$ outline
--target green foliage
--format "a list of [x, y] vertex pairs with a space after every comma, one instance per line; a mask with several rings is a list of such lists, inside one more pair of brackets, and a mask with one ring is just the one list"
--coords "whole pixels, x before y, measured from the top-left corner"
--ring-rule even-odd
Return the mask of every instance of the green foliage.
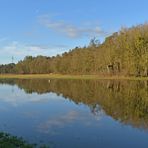
[[1, 65], [0, 66], [0, 74], [10, 73], [14, 73], [15, 71], [14, 72], [15, 64], [13, 63], [9, 63], [11, 64]]
[[28, 143], [26, 142], [21, 138], [17, 138], [19, 137], [12, 136], [6, 133], [0, 132], [0, 147], [3, 148], [35, 148], [35, 145], [30, 144], [26, 144]]
[[40, 148], [38, 147], [43, 148], [50, 148], [50, 146], [44, 145], [30, 144], [21, 138], [17, 137], [18, 136], [13, 136], [7, 133], [1, 132], [0, 133], [0, 148], [36, 148], [36, 147]]

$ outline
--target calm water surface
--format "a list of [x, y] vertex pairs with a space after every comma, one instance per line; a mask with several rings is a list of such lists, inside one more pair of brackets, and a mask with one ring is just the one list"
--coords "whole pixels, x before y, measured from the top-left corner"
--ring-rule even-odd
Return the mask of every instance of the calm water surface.
[[24, 80], [6, 79], [4, 80], [0, 80], [0, 131], [6, 132], [16, 136], [21, 137], [31, 143], [37, 143], [38, 145], [45, 144], [49, 145], [54, 148], [128, 148], [148, 148], [148, 81], [113, 81], [85, 80], [50, 80], [44, 79]]

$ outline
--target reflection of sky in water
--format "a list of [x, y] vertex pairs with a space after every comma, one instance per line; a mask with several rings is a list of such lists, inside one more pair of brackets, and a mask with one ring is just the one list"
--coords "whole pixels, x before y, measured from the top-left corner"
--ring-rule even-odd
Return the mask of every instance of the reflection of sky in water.
[[124, 125], [114, 120], [110, 117], [106, 115], [100, 110], [96, 117], [91, 113], [90, 108], [82, 104], [76, 105], [75, 103], [53, 93], [50, 93], [39, 95], [35, 93], [31, 94], [27, 94], [22, 90], [19, 89], [15, 86], [4, 85], [0, 85], [0, 130], [5, 131], [14, 135], [21, 136], [30, 141], [35, 143], [46, 142], [44, 143], [53, 142], [58, 148], [79, 148], [83, 147], [87, 148], [94, 147], [92, 148], [105, 147], [141, 147], [145, 147], [148, 143], [148, 136], [147, 132], [142, 131], [138, 129], [135, 129], [130, 126]]

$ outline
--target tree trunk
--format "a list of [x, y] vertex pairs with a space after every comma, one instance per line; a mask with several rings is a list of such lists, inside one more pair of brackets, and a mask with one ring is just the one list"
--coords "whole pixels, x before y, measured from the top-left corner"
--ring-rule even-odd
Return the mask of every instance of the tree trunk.
[[146, 77], [148, 77], [148, 68], [146, 67], [145, 66], [144, 75]]

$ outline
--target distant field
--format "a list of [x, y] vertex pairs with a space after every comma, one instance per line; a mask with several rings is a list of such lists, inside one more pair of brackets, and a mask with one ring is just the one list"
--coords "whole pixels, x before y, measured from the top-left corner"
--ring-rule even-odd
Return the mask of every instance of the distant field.
[[32, 79], [36, 78], [37, 79], [42, 78], [57, 79], [104, 79], [104, 80], [106, 79], [111, 80], [109, 79], [114, 80], [114, 79], [117, 80], [115, 79], [119, 80], [121, 79], [122, 80], [148, 80], [148, 77], [132, 77], [116, 76], [106, 76], [90, 75], [68, 75], [52, 74], [25, 74], [19, 75], [11, 74], [7, 74], [5, 75], [0, 75], [0, 79], [8, 78], [23, 79]]

